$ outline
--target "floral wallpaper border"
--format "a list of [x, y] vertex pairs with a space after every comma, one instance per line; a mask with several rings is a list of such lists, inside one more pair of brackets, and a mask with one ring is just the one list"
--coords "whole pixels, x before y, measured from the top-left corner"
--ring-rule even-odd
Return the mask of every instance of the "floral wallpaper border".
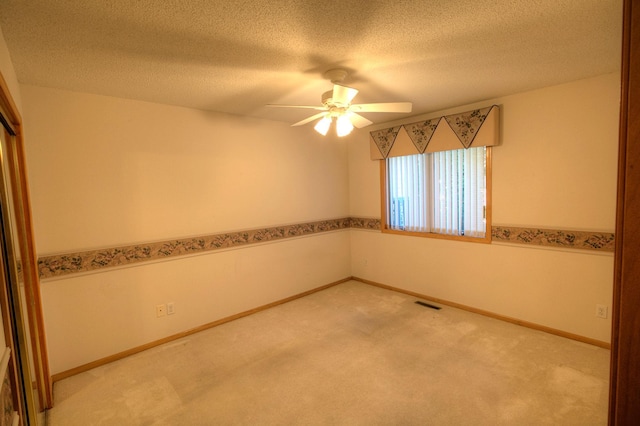
[[40, 278], [47, 278], [56, 277], [74, 273], [94, 271], [100, 269], [133, 264], [143, 262], [230, 248], [301, 236], [350, 228], [350, 218], [342, 218], [320, 221], [263, 228], [188, 238], [110, 248], [42, 257], [38, 259], [38, 267]]
[[550, 229], [495, 226], [492, 229], [492, 241], [496, 241], [541, 246], [593, 250], [605, 252], [614, 252], [615, 237], [614, 233], [579, 231], [573, 231]]
[[[381, 219], [371, 218], [348, 217], [344, 218], [255, 229], [164, 241], [47, 256], [39, 257], [38, 262], [40, 278], [50, 278], [120, 266], [124, 266], [143, 262], [169, 258], [277, 240], [351, 228], [380, 231], [381, 227]], [[612, 252], [614, 247], [614, 233], [603, 233], [495, 226], [492, 230], [492, 240], [511, 243], [555, 247], [582, 249]]]
[[0, 377], [1, 382], [0, 387], [0, 404], [2, 411], [0, 414], [0, 426], [13, 426], [16, 413], [13, 403], [13, 395], [10, 380], [10, 373], [8, 367], [10, 352], [9, 348], [5, 347], [1, 356]]
[[13, 405], [13, 398], [8, 371], [3, 379], [0, 394], [0, 403], [2, 406], [2, 413], [0, 416], [0, 426], [12, 426], [14, 418], [15, 412]]

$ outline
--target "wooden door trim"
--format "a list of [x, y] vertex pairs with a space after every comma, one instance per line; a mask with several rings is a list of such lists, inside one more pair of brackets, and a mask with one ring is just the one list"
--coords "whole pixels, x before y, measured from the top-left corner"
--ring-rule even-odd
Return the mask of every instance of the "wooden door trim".
[[624, 0], [621, 88], [621, 103], [617, 202], [616, 221], [616, 244], [614, 262], [614, 284], [612, 318], [612, 339], [609, 414], [609, 425], [624, 425], [635, 424], [640, 417], [640, 321], [640, 258], [637, 253], [640, 248], [640, 158], [640, 1]]
[[14, 168], [10, 172], [11, 178], [16, 185], [17, 194], [14, 204], [22, 214], [18, 221], [19, 246], [21, 251], [22, 267], [29, 319], [32, 328], [37, 331], [36, 336], [30, 331], [35, 359], [35, 378], [38, 382], [40, 407], [44, 409], [53, 407], [53, 392], [44, 327], [39, 275], [37, 267], [37, 259], [28, 186], [24, 145], [24, 140], [22, 130], [22, 119], [8, 86], [2, 74], [0, 72], [0, 111], [8, 123], [14, 135], [14, 143], [11, 147]]

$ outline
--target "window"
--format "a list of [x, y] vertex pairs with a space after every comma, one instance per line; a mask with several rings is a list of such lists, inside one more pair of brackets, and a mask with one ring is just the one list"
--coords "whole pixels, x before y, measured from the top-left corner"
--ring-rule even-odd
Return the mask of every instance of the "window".
[[389, 232], [486, 242], [490, 242], [490, 163], [491, 147], [482, 147], [387, 158], [381, 161], [384, 184], [382, 189], [383, 197], [383, 232]]

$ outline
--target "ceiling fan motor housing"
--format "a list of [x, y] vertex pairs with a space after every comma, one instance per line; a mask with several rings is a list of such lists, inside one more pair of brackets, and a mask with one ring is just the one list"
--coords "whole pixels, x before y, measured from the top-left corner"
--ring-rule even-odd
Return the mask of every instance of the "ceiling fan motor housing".
[[333, 101], [333, 89], [322, 94], [322, 105], [326, 107], [333, 117], [342, 114], [349, 108], [349, 104], [338, 103]]
[[332, 83], [337, 84], [342, 83], [348, 74], [347, 70], [341, 69], [333, 69], [326, 71], [323, 75], [324, 78], [330, 80]]
[[[333, 96], [334, 91], [330, 90], [322, 94], [321, 101], [323, 106], [327, 108], [332, 117], [344, 114], [351, 105], [334, 101]], [[330, 80], [334, 84], [341, 84], [348, 74], [347, 70], [341, 69], [332, 69], [327, 71], [323, 75], [324, 78]]]

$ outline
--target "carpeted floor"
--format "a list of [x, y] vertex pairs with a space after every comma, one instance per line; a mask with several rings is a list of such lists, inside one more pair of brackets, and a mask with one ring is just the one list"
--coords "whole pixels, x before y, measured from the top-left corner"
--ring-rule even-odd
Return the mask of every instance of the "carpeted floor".
[[57, 382], [54, 387], [55, 407], [47, 414], [49, 426], [128, 425], [551, 425], [607, 425], [609, 351], [607, 350], [444, 306], [439, 312], [414, 303], [414, 297], [351, 281], [311, 295]]

